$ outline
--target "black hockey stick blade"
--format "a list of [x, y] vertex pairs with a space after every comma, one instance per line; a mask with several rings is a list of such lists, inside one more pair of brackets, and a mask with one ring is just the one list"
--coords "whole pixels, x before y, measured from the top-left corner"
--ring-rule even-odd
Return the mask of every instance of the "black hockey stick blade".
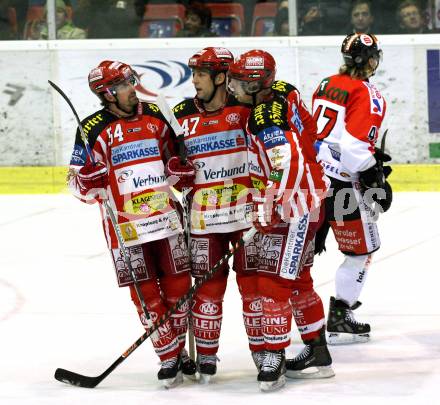
[[57, 368], [54, 375], [55, 379], [61, 382], [72, 385], [87, 388], [93, 388], [97, 386], [102, 380], [102, 376], [92, 377], [81, 375], [61, 368]]

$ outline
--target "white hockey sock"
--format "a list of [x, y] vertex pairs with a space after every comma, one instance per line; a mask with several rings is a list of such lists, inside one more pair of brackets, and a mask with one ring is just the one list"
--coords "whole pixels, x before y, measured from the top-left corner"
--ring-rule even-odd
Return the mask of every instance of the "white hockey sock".
[[367, 255], [351, 256], [346, 255], [344, 261], [337, 270], [335, 279], [336, 291], [336, 298], [345, 301], [350, 306], [356, 303], [359, 297], [367, 276], [367, 272], [372, 260], [372, 254]]

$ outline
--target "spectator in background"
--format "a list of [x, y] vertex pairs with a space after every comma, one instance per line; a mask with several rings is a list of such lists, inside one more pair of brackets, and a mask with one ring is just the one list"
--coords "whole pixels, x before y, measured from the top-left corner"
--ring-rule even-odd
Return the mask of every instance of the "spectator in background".
[[[66, 5], [63, 0], [56, 0], [55, 4], [56, 8], [56, 13], [55, 17], [56, 25], [56, 39], [85, 39], [87, 36], [86, 32], [82, 29], [75, 26], [68, 18], [67, 14]], [[31, 27], [31, 39], [48, 39], [48, 29], [46, 21], [33, 21]], [[47, 13], [47, 7], [46, 9], [46, 15]]]
[[288, 8], [284, 7], [280, 8], [275, 16], [273, 36], [289, 36], [289, 25], [288, 12]]
[[413, 0], [405, 0], [397, 6], [397, 17], [399, 28], [401, 34], [418, 34], [427, 32], [425, 24], [419, 4], [419, 3]]
[[298, 33], [301, 35], [335, 35], [342, 34], [346, 31], [344, 22], [349, 21], [350, 0], [344, 0], [340, 1], [334, 0], [303, 0], [298, 3], [299, 14]]
[[133, 5], [133, 1], [107, 0], [107, 5], [97, 10], [96, 15], [96, 22], [91, 25], [89, 29], [89, 37], [102, 39], [107, 38], [131, 38], [138, 37], [139, 23]]
[[185, 13], [184, 28], [176, 34], [177, 37], [211, 37], [216, 35], [210, 31], [212, 17], [210, 9], [201, 3], [193, 3], [186, 8]]
[[374, 17], [372, 13], [372, 8], [370, 0], [355, 0], [352, 5], [351, 14], [351, 31], [354, 33], [369, 33], [374, 30], [372, 26], [374, 22]]
[[9, 0], [0, 0], [0, 40], [12, 40], [17, 39], [16, 37], [16, 33], [13, 32], [12, 27], [9, 20], [9, 15], [8, 10], [10, 6], [10, 4]]

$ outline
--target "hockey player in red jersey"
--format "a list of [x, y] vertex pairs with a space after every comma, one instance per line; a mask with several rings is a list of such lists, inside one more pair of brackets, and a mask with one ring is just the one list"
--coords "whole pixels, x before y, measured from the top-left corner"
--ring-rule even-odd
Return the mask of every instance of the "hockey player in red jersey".
[[[379, 249], [380, 241], [377, 227], [372, 209], [381, 206], [384, 212], [390, 207], [392, 196], [391, 185], [384, 179], [392, 172], [389, 166], [383, 167], [383, 162], [391, 160], [390, 156], [375, 147], [382, 121], [385, 115], [386, 103], [379, 91], [368, 79], [375, 74], [383, 51], [379, 50], [376, 36], [369, 34], [350, 34], [344, 39], [341, 49], [344, 61], [339, 74], [323, 79], [313, 95], [313, 114], [318, 126], [318, 139], [316, 146], [319, 158], [322, 162], [326, 175], [331, 179], [332, 193], [326, 200], [326, 220], [322, 228], [318, 233], [317, 250], [322, 252], [326, 235], [330, 225], [341, 251], [345, 255], [345, 259], [336, 272], [336, 297], [331, 297], [327, 326], [329, 343], [340, 343], [363, 342], [369, 340], [370, 324], [356, 322], [351, 311], [360, 306], [359, 297], [367, 276], [373, 253]], [[373, 192], [377, 192], [379, 198], [374, 197]], [[368, 204], [368, 195], [373, 196]]]
[[[197, 174], [190, 194], [191, 208], [191, 234], [190, 243], [192, 274], [197, 278], [212, 268], [228, 249], [230, 243], [235, 243], [242, 235], [243, 231], [250, 228], [249, 216], [252, 206], [249, 190], [252, 186], [249, 174], [245, 127], [250, 110], [248, 106], [241, 104], [226, 92], [226, 73], [233, 57], [230, 51], [224, 48], [209, 47], [199, 51], [189, 59], [188, 66], [193, 70], [193, 83], [197, 93], [193, 99], [188, 99], [175, 106], [174, 112], [185, 133], [184, 140], [189, 161], [197, 167]], [[192, 322], [197, 352], [197, 364], [202, 382], [207, 382], [216, 372], [216, 365], [222, 319], [222, 305], [229, 271], [227, 263], [212, 279], [205, 283], [196, 294], [192, 308]], [[256, 277], [255, 244], [253, 240], [235, 254], [233, 266], [243, 303], [243, 316], [250, 347], [254, 360], [258, 365], [258, 358], [263, 342], [260, 321], [261, 310], [260, 301], [256, 291]], [[181, 172], [179, 159], [170, 159], [167, 167], [170, 174]]]
[[[262, 319], [265, 354], [258, 378], [262, 391], [268, 391], [283, 387], [286, 375], [293, 378], [320, 378], [333, 376], [332, 361], [326, 345], [324, 326], [325, 321], [323, 306], [320, 298], [314, 290], [310, 272], [313, 261], [314, 245], [314, 236], [323, 212], [321, 203], [327, 193], [328, 181], [317, 161], [313, 144], [316, 134], [316, 126], [304, 105], [296, 88], [286, 82], [274, 81], [276, 69], [274, 58], [266, 51], [254, 50], [242, 54], [230, 67], [228, 74], [228, 90], [241, 102], [250, 103], [254, 106], [247, 124], [251, 141], [250, 160], [258, 159], [258, 166], [264, 169], [260, 174], [259, 192], [253, 196], [254, 206], [254, 225], [261, 233], [258, 262], [258, 292], [262, 300]], [[286, 363], [285, 349], [290, 343], [292, 311], [300, 333], [306, 346], [301, 354]], [[313, 374], [307, 373], [316, 367], [317, 371]]]
[[[164, 118], [155, 104], [139, 102], [135, 90], [137, 76], [130, 66], [116, 61], [104, 61], [92, 70], [88, 77], [90, 89], [102, 101], [103, 108], [81, 121], [96, 163], [92, 163], [86, 153], [85, 146], [78, 130], [71, 160], [68, 182], [71, 192], [83, 202], [94, 203], [98, 201], [103, 221], [103, 229], [113, 261], [119, 286], [129, 286], [132, 299], [137, 309], [141, 321], [147, 330], [147, 324], [129, 272], [123, 260], [114, 229], [102, 206], [102, 199], [106, 199], [117, 216], [117, 220], [128, 250], [131, 263], [135, 271], [146, 306], [153, 322], [159, 318], [187, 292], [190, 287], [189, 259], [179, 218], [174, 206], [164, 171], [164, 165], [171, 152], [170, 131]], [[195, 374], [195, 364], [187, 358], [183, 359], [181, 353], [184, 348], [189, 305], [180, 308], [157, 332], [152, 339], [154, 348], [162, 363], [158, 376], [168, 388], [182, 382], [182, 361], [186, 360], [183, 368], [190, 374]]]

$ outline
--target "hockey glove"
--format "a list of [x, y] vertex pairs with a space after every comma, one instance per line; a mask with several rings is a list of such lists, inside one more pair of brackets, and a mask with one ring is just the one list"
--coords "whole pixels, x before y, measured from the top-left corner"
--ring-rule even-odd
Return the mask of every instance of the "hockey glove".
[[385, 198], [383, 198], [379, 199], [377, 195], [373, 195], [373, 199], [376, 203], [380, 205], [383, 211], [384, 212], [388, 211], [392, 203], [393, 198], [393, 194], [391, 186], [386, 180], [382, 189], [385, 193]]
[[94, 165], [88, 161], [79, 171], [77, 176], [79, 185], [83, 191], [89, 192], [92, 190], [98, 194], [103, 195], [102, 191], [106, 192], [105, 191], [108, 185], [108, 173], [106, 165], [102, 162], [98, 162]]
[[173, 187], [180, 191], [184, 188], [191, 187], [193, 186], [196, 174], [196, 169], [192, 161], [188, 159], [184, 164], [180, 161], [179, 157], [173, 156], [167, 161], [165, 168], [165, 173], [167, 177], [174, 176], [178, 179], [177, 183], [173, 184]]
[[273, 198], [269, 196], [270, 197], [253, 196], [253, 225], [260, 233], [265, 234], [271, 233], [274, 229], [281, 221], [281, 217], [277, 209], [277, 205]]
[[375, 151], [374, 156], [377, 162], [388, 162], [392, 160], [392, 157], [388, 154], [384, 152], [382, 152], [379, 148], [375, 147]]
[[[392, 171], [391, 166], [382, 166], [382, 161], [377, 159], [375, 155], [377, 161], [375, 165], [364, 171], [359, 173], [359, 180], [363, 188], [366, 189], [370, 188], [377, 187], [383, 188], [386, 180]], [[389, 155], [380, 153], [386, 158], [389, 158]], [[383, 160], [388, 162], [389, 160]]]

